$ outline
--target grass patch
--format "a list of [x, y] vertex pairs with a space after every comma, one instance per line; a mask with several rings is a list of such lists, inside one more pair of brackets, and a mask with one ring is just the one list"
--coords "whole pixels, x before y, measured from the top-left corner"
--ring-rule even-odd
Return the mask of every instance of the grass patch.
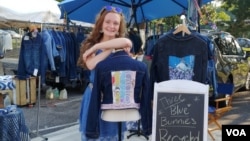
[[12, 39], [12, 45], [13, 49], [18, 48], [20, 48], [21, 44], [21, 39], [15, 38], [16, 39]]

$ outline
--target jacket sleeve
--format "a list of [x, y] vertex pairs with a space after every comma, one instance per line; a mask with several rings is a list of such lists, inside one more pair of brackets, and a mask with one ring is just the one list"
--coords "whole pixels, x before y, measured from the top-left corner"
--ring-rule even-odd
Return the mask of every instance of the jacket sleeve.
[[143, 81], [143, 86], [141, 95], [140, 110], [141, 118], [142, 128], [143, 126], [143, 131], [146, 135], [150, 135], [152, 132], [152, 115], [151, 94], [149, 90], [149, 78], [147, 68], [145, 65], [145, 73], [146, 71]]
[[149, 81], [150, 84], [149, 89], [151, 97], [152, 100], [154, 97], [154, 83], [158, 80], [157, 77], [157, 70], [158, 54], [158, 46], [157, 42], [154, 46], [154, 51], [151, 65], [150, 70], [150, 81], [149, 79], [150, 83]]
[[18, 62], [17, 77], [20, 79], [26, 79], [24, 78], [26, 77], [22, 78], [26, 73], [24, 67], [25, 69], [24, 64], [24, 40], [25, 36], [26, 36], [28, 35], [24, 35], [21, 42], [20, 52], [19, 55], [20, 53]]
[[100, 89], [100, 82], [98, 72], [100, 72], [99, 68], [98, 70], [98, 66], [97, 64], [95, 71], [95, 77], [92, 92], [90, 100], [87, 118], [86, 131], [86, 136], [89, 138], [98, 138], [100, 134], [100, 129], [99, 125], [100, 117], [99, 112], [100, 114], [100, 100], [101, 96]]

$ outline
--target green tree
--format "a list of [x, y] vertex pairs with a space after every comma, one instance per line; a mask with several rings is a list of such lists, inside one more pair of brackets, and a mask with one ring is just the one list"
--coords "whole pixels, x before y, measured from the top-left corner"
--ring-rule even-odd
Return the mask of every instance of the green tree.
[[163, 31], [167, 31], [174, 28], [176, 25], [180, 23], [180, 17], [178, 16], [169, 16], [171, 17], [167, 17], [151, 21], [150, 28], [153, 29], [154, 27], [154, 25], [157, 29], [156, 28], [157, 32], [156, 30], [157, 33], [161, 32], [159, 27], [161, 26], [163, 27]]
[[[225, 12], [224, 8], [216, 7], [212, 3], [208, 3], [208, 4], [202, 6], [201, 9], [202, 14], [202, 18], [200, 18], [200, 27], [202, 28], [206, 28], [211, 29], [213, 25], [216, 25], [219, 29], [224, 30], [225, 24], [231, 20], [231, 17], [229, 13]], [[164, 18], [151, 21], [151, 27], [149, 28], [153, 29], [154, 26], [159, 27], [156, 25], [163, 25], [164, 27], [164, 31], [168, 31], [170, 29], [174, 28], [176, 25], [181, 23], [180, 18], [178, 15], [174, 15], [176, 16], [166, 17]]]
[[248, 20], [250, 15], [250, 1], [248, 0], [224, 0], [223, 6], [222, 6], [225, 10], [230, 12], [231, 14], [232, 12], [231, 21], [227, 24], [229, 24], [229, 28], [226, 30], [234, 35], [234, 36], [239, 37], [246, 37], [250, 38], [250, 34], [249, 30], [250, 26], [249, 24], [247, 24], [246, 20]]
[[204, 27], [208, 27], [212, 25], [210, 24], [215, 24], [219, 29], [223, 29], [221, 28], [225, 25], [224, 24], [220, 22], [225, 21], [230, 21], [230, 16], [226, 13], [224, 9], [217, 7], [213, 4], [211, 3], [209, 3], [207, 4], [203, 6], [202, 6], [201, 10], [203, 14], [203, 16], [200, 21], [201, 26]]

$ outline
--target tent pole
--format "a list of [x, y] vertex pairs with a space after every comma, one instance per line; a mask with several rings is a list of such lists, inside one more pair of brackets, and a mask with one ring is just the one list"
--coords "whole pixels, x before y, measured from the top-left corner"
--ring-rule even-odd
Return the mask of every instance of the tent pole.
[[[197, 21], [198, 25], [198, 31], [200, 34], [200, 17], [201, 19], [200, 15], [201, 16], [198, 12], [197, 10], [198, 15], [197, 13], [198, 17], [198, 23]], [[200, 8], [202, 4], [201, 5], [202, 1], [203, 0], [198, 0], [198, 4]]]

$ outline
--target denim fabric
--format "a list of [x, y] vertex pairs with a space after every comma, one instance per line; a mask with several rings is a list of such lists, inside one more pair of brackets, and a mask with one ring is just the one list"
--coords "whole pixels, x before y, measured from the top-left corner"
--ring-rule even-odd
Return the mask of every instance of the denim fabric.
[[[90, 101], [89, 108], [92, 111], [88, 114], [87, 121], [86, 135], [90, 137], [97, 136], [99, 135], [99, 121], [98, 121], [100, 110], [101, 112], [101, 106], [103, 107], [106, 105], [112, 105], [114, 100], [113, 95], [112, 81], [115, 79], [111, 78], [111, 73], [114, 71], [125, 71], [123, 70], [132, 71], [136, 72], [135, 78], [135, 82], [131, 82], [134, 84], [133, 92], [134, 91], [132, 100], [129, 104], [133, 105], [139, 104], [139, 109], [141, 116], [141, 121], [143, 130], [147, 135], [151, 134], [152, 128], [152, 112], [151, 101], [149, 93], [149, 78], [147, 70], [146, 64], [136, 60], [132, 59], [125, 51], [120, 51], [115, 53], [111, 56], [105, 60], [99, 63], [96, 67], [95, 79], [94, 81], [93, 90]], [[102, 101], [100, 100], [102, 96]], [[122, 87], [120, 87], [123, 91]], [[127, 86], [125, 89], [127, 90]], [[125, 77], [120, 77], [123, 78]], [[124, 108], [126, 107], [121, 107]]]
[[63, 32], [64, 37], [66, 42], [66, 49], [65, 49], [67, 54], [66, 55], [66, 59], [65, 63], [66, 67], [65, 69], [67, 70], [65, 70], [67, 77], [68, 80], [70, 77], [70, 69], [72, 68], [72, 64], [70, 64], [69, 58], [71, 57], [70, 54], [71, 54], [70, 51], [72, 50], [73, 46], [72, 38], [71, 37], [69, 33], [65, 32]]
[[66, 53], [67, 51], [65, 64], [66, 66], [65, 70], [67, 77], [67, 79], [70, 80], [70, 72], [71, 70], [69, 69], [73, 68], [73, 70], [76, 65], [70, 64], [70, 58], [72, 57], [70, 51], [71, 53], [71, 51], [73, 48], [73, 44], [72, 39], [69, 33], [65, 32], [63, 32], [66, 42]]
[[[41, 84], [44, 85], [45, 85], [46, 81], [46, 71], [48, 70], [49, 64], [49, 59], [47, 51], [47, 49], [51, 49], [51, 39], [49, 34], [46, 34], [46, 31], [43, 30], [41, 33], [42, 41], [43, 39], [43, 44], [42, 46], [40, 58], [41, 62], [40, 68], [41, 74], [40, 72], [41, 78]], [[53, 57], [52, 58], [53, 60]]]
[[154, 83], [156, 82], [160, 82], [168, 80], [170, 80], [170, 63], [174, 63], [170, 61], [170, 56], [179, 57], [179, 58], [183, 58], [186, 56], [190, 56], [190, 55], [194, 56], [193, 69], [192, 81], [198, 81], [196, 82], [204, 83], [206, 82], [207, 74], [208, 52], [208, 50], [207, 43], [202, 39], [193, 34], [182, 36], [181, 34], [177, 34], [175, 35], [171, 32], [169, 32], [169, 33], [160, 38], [157, 42], [154, 47], [154, 52], [151, 66], [150, 71], [150, 86], [152, 97], [153, 99]]
[[55, 71], [53, 71], [53, 75], [55, 76], [59, 76], [58, 75], [57, 71], [61, 69], [60, 68], [59, 65], [58, 65], [60, 61], [60, 57], [59, 52], [56, 47], [56, 42], [52, 33], [53, 30], [48, 30], [49, 33], [52, 39], [52, 47], [51, 45], [52, 49], [52, 51], [55, 67]]
[[135, 32], [131, 32], [133, 31], [129, 32], [129, 39], [132, 41], [133, 45], [131, 51], [132, 53], [137, 54], [138, 54], [141, 48], [142, 44], [142, 40], [140, 36], [140, 35]]
[[[118, 132], [118, 127], [117, 122], [109, 122], [102, 120], [101, 121], [100, 114], [98, 115], [98, 119], [100, 123], [100, 132], [99, 139], [97, 136], [96, 139], [90, 138], [85, 135], [86, 132], [87, 116], [90, 113], [88, 109], [89, 108], [89, 104], [92, 93], [91, 94], [92, 89], [91, 86], [88, 86], [85, 90], [82, 100], [80, 114], [80, 129], [79, 129], [81, 133], [81, 141], [118, 141], [118, 136], [117, 138]], [[124, 133], [126, 131], [125, 124], [122, 124], [122, 133]], [[91, 73], [92, 78], [94, 74], [95, 73]], [[92, 79], [91, 77], [90, 79]], [[124, 138], [123, 136], [122, 138]]]
[[76, 66], [78, 57], [77, 59], [76, 55], [77, 55], [76, 51], [78, 51], [77, 48], [77, 44], [76, 37], [74, 33], [68, 33], [69, 35], [70, 40], [71, 38], [71, 45], [70, 45], [68, 50], [69, 52], [68, 51], [69, 71], [68, 69], [69, 75], [69, 80], [76, 80], [77, 78], [77, 68]]
[[40, 58], [41, 62], [40, 68], [41, 82], [42, 85], [46, 85], [46, 73], [48, 69], [49, 71], [49, 60], [47, 56], [46, 50], [47, 49], [43, 46], [41, 50], [41, 54]]
[[153, 35], [149, 37], [148, 37], [145, 43], [144, 51], [145, 53], [144, 54], [148, 56], [152, 56], [154, 51], [154, 46], [159, 38], [161, 36], [157, 35]]
[[53, 48], [53, 52], [57, 55], [54, 55], [54, 58], [56, 70], [58, 73], [60, 70], [60, 65], [62, 58], [62, 52], [59, 50], [62, 48], [62, 44], [55, 30], [50, 30], [51, 36], [53, 38], [55, 45], [54, 50]]
[[43, 42], [40, 34], [37, 34], [37, 37], [33, 38], [34, 37], [31, 37], [30, 33], [28, 33], [22, 38], [20, 50], [19, 60], [17, 73], [17, 77], [19, 77], [19, 79], [24, 79], [30, 76], [33, 76], [35, 68], [36, 69], [38, 70], [37, 76], [40, 72], [40, 54]]
[[65, 44], [66, 59], [65, 62], [65, 72], [68, 78], [69, 74], [69, 70], [71, 66], [70, 67], [69, 60], [69, 56], [70, 58], [69, 53], [70, 49], [72, 45], [71, 43], [71, 39], [68, 33], [66, 32], [62, 32], [63, 36], [64, 36]]
[[63, 47], [63, 43], [61, 38], [59, 34], [59, 31], [52, 30], [53, 37], [55, 40], [56, 45], [56, 49], [58, 50], [60, 56], [60, 60], [62, 63], [65, 59]]
[[51, 48], [52, 46], [52, 51], [53, 57], [59, 56], [59, 53], [57, 49], [56, 48], [56, 42], [53, 36], [52, 31], [54, 30], [48, 30], [48, 32], [50, 35], [52, 39], [52, 44]]
[[60, 39], [62, 46], [59, 50], [61, 51], [59, 51], [61, 59], [60, 66], [59, 66], [60, 68], [59, 73], [58, 71], [60, 77], [65, 77], [67, 76], [66, 69], [67, 52], [67, 41], [68, 41], [66, 37], [64, 36], [63, 32], [59, 31], [57, 31], [58, 36]]
[[86, 38], [83, 32], [79, 31], [79, 33], [78, 31], [76, 37], [77, 47], [77, 51], [78, 49], [76, 57], [78, 58], [80, 56], [79, 52], [80, 54], [80, 50], [81, 44], [85, 39]]
[[61, 31], [57, 31], [56, 33], [60, 41], [61, 46], [62, 47], [58, 48], [60, 54], [61, 60], [61, 62], [65, 62], [66, 60], [66, 46], [65, 37], [64, 37], [62, 32]]
[[217, 97], [218, 94], [217, 89], [217, 73], [215, 63], [215, 59], [216, 55], [214, 45], [211, 40], [207, 37], [200, 34], [201, 33], [193, 32], [195, 33], [197, 37], [199, 37], [205, 41], [206, 43], [207, 41], [208, 55], [207, 77], [207, 81], [206, 84], [208, 84], [213, 87], [213, 96], [211, 97]]
[[55, 71], [56, 70], [55, 65], [53, 53], [53, 50], [51, 50], [55, 47], [52, 47], [56, 44], [53, 44], [53, 40], [51, 36], [52, 35], [50, 35], [48, 30], [43, 30], [41, 34], [43, 41], [43, 46], [46, 50], [47, 59], [49, 60], [50, 69], [53, 71]]
[[[80, 55], [80, 50], [81, 44], [85, 39], [86, 38], [83, 31], [79, 30], [76, 35], [76, 59], [77, 57], [76, 61], [79, 57]], [[82, 70], [82, 68], [78, 66], [77, 65], [76, 71], [78, 76], [81, 75], [85, 78], [88, 78], [89, 72], [90, 71], [84, 70]], [[88, 79], [86, 79], [86, 82], [88, 82]]]
[[[79, 127], [80, 127], [79, 129], [81, 133], [81, 137], [82, 141], [117, 141], [118, 139], [117, 135], [118, 133], [117, 122], [107, 122], [103, 120], [101, 120], [101, 116], [99, 113], [98, 118], [98, 119], [100, 123], [100, 134], [99, 138], [95, 139], [89, 138], [85, 135], [86, 133], [87, 116], [90, 112], [89, 111], [89, 104], [92, 94], [93, 83], [94, 81], [95, 70], [92, 70], [90, 71], [89, 72], [88, 78], [89, 82], [90, 82], [88, 86], [85, 90], [83, 96], [81, 104], [80, 115], [79, 123], [80, 123]], [[122, 124], [122, 135], [126, 130], [126, 129], [124, 124]], [[97, 52], [100, 53], [100, 51]]]

